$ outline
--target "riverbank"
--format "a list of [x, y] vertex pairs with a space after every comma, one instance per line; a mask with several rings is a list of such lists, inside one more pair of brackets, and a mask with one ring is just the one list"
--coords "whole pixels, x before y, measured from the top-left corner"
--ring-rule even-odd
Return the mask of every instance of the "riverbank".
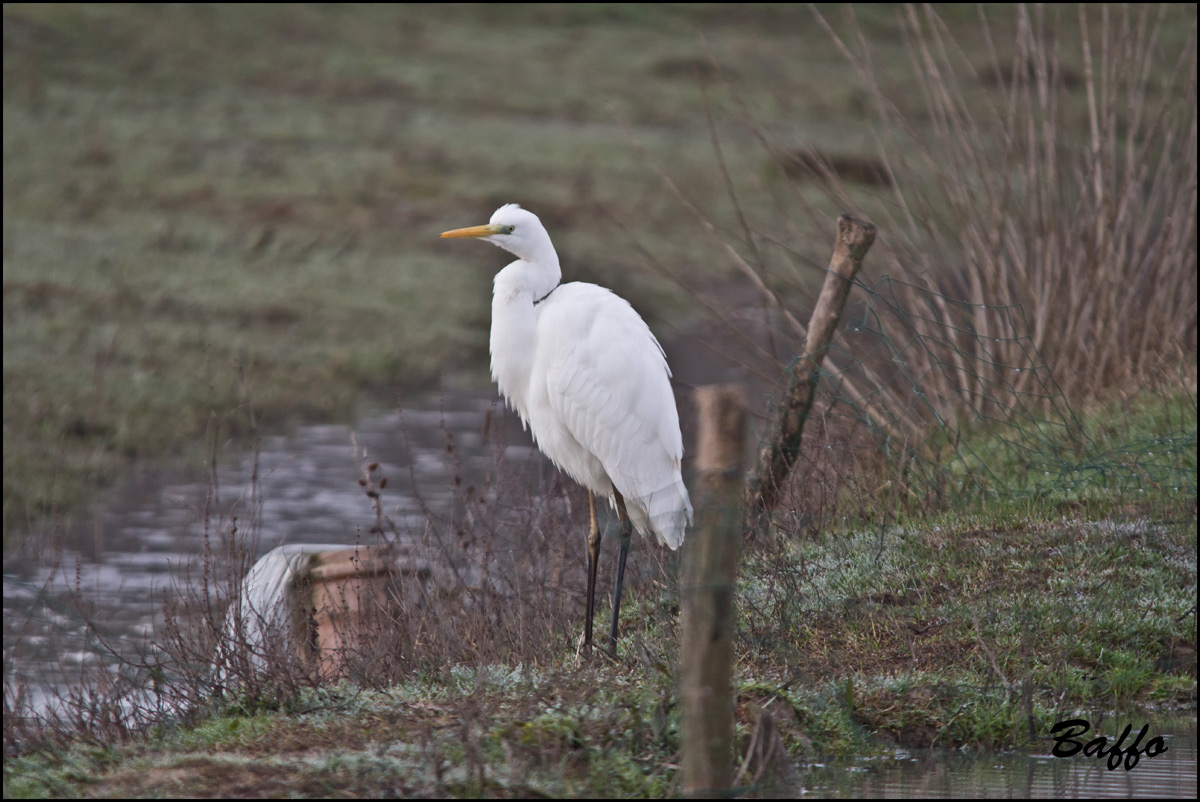
[[[1194, 624], [1196, 525], [1145, 520], [991, 522], [976, 520], [878, 532], [838, 532], [780, 549], [749, 548], [737, 597], [738, 762], [761, 786], [797, 781], [809, 763], [925, 749], [1048, 752], [1053, 724], [1076, 717], [1100, 721], [1149, 720], [1196, 708]], [[660, 577], [641, 572], [627, 604], [620, 660], [577, 665], [568, 628], [525, 643], [511, 662], [440, 662], [433, 654], [418, 657], [407, 680], [373, 689], [351, 683], [258, 697], [235, 694], [159, 723], [131, 741], [43, 747], [5, 761], [5, 796], [413, 795], [422, 796], [593, 795], [660, 796], [673, 793], [679, 746], [674, 598]], [[772, 739], [758, 758], [751, 742], [759, 736]]]

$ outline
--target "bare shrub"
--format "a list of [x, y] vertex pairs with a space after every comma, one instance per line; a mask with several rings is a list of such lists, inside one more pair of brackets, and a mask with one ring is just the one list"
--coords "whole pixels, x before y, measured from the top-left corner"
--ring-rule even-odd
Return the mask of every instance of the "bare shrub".
[[[1196, 54], [1194, 13], [1166, 7], [1079, 8], [1077, 20], [1058, 9], [1020, 5], [1011, 11], [980, 10], [979, 32], [986, 46], [967, 49], [929, 6], [905, 6], [898, 16], [912, 70], [902, 75], [878, 65], [851, 8], [836, 27], [814, 8], [814, 18], [844, 57], [870, 101], [874, 154], [834, 155], [786, 130], [762, 126], [730, 81], [725, 85], [741, 112], [737, 120], [770, 155], [775, 181], [730, 175], [717, 123], [713, 124], [714, 152], [733, 212], [731, 225], [719, 226], [665, 175], [667, 186], [721, 246], [719, 251], [763, 297], [763, 314], [752, 320], [716, 300], [705, 307], [741, 339], [754, 340], [753, 359], [801, 352], [814, 269], [821, 271], [838, 211], [875, 222], [880, 232], [843, 317], [843, 331], [829, 353], [815, 414], [841, 420], [842, 442], [870, 442], [883, 459], [876, 479], [909, 503], [943, 492], [946, 475], [929, 473], [916, 491], [912, 471], [958, 460], [974, 490], [983, 488], [970, 469], [987, 464], [986, 456], [962, 452], [961, 440], [970, 426], [1009, 427], [1002, 441], [1029, 468], [1051, 473], [1066, 462], [1047, 432], [1058, 431], [1086, 447], [1073, 409], [1162, 381], [1194, 383], [1197, 328], [1196, 210]], [[756, 184], [762, 194], [750, 205], [737, 195], [744, 180]], [[825, 484], [805, 482], [804, 493], [830, 495]], [[1181, 22], [1192, 26], [1192, 36], [1168, 36]], [[990, 17], [1012, 13], [1015, 18], [996, 27]], [[829, 454], [829, 458], [850, 465], [858, 456]], [[875, 179], [865, 182], [859, 166], [869, 163]], [[665, 270], [685, 287], [688, 277]]]
[[[876, 101], [881, 159], [900, 177], [887, 227], [892, 234], [887, 270], [898, 278], [975, 305], [967, 319], [957, 320], [940, 305], [932, 309], [929, 336], [947, 336], [957, 347], [963, 364], [980, 364], [982, 371], [930, 372], [936, 393], [986, 394], [990, 379], [1027, 358], [1019, 343], [997, 339], [1013, 329], [1002, 316], [1019, 309], [1028, 328], [1030, 350], [1044, 358], [1053, 378], [1071, 399], [1087, 401], [1111, 387], [1142, 385], [1167, 365], [1194, 358], [1196, 341], [1196, 104], [1196, 55], [1194, 35], [1172, 53], [1161, 42], [1168, 7], [1097, 11], [1079, 8], [1078, 27], [1087, 113], [1082, 119], [1063, 58], [1060, 29], [1071, 23], [1045, 17], [1046, 9], [1018, 6], [1009, 64], [1004, 64], [985, 13], [979, 18], [988, 46], [987, 63], [978, 68], [950, 37], [934, 10], [907, 8], [902, 20], [926, 116], [920, 129], [898, 109], [867, 59], [861, 35], [857, 54], [837, 40]], [[985, 75], [1010, 76], [981, 100], [971, 88], [985, 82]], [[1031, 373], [1012, 382], [1017, 393], [1030, 390]]]
[[[1196, 338], [1196, 104], [1196, 56], [1194, 36], [1175, 52], [1164, 52], [1161, 38], [1168, 8], [1099, 9], [1099, 27], [1082, 5], [1077, 20], [1088, 114], [1081, 126], [1060, 40], [1068, 21], [1046, 20], [1046, 9], [1018, 6], [1009, 65], [1003, 62], [985, 13], [979, 18], [988, 46], [987, 63], [977, 67], [952, 39], [933, 9], [907, 7], [902, 18], [925, 115], [920, 130], [896, 107], [869, 61], [860, 35], [858, 53], [840, 45], [875, 99], [881, 159], [898, 178], [887, 228], [892, 234], [887, 271], [909, 282], [973, 304], [971, 316], [959, 321], [936, 303], [929, 323], [913, 315], [922, 334], [949, 337], [961, 355], [953, 372], [930, 371], [930, 388], [939, 394], [988, 395], [1007, 367], [1023, 363], [1022, 344], [998, 339], [1012, 329], [1001, 316], [1020, 308], [1029, 329], [1031, 351], [1044, 358], [1053, 378], [1071, 399], [1087, 400], [1113, 386], [1140, 385], [1183, 357], [1194, 357]], [[989, 75], [1004, 76], [993, 95], [972, 92]], [[1015, 392], [1031, 391], [1032, 372], [1012, 382]]]

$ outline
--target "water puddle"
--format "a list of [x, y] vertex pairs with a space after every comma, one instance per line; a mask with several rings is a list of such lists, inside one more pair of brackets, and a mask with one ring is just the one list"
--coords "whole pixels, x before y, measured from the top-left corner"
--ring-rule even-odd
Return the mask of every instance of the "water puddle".
[[24, 683], [36, 710], [73, 683], [82, 666], [111, 662], [110, 650], [130, 654], [145, 647], [162, 614], [163, 596], [180, 593], [180, 583], [196, 587], [202, 577], [202, 553], [221, 548], [221, 535], [237, 525], [239, 539], [253, 559], [282, 544], [375, 544], [383, 541], [369, 530], [375, 522], [374, 509], [358, 483], [364, 460], [378, 461], [389, 480], [383, 505], [401, 533], [422, 530], [430, 519], [451, 522], [461, 510], [462, 489], [472, 484], [482, 487], [488, 474], [503, 470], [530, 487], [555, 474], [511, 413], [493, 398], [459, 396], [433, 399], [426, 408], [370, 414], [354, 425], [306, 426], [287, 436], [262, 437], [258, 452], [220, 458], [216, 479], [186, 480], [161, 475], [131, 480], [114, 494], [88, 531], [74, 533], [60, 553], [6, 556], [4, 571], [4, 655], [6, 676]]
[[803, 782], [805, 795], [817, 798], [965, 798], [1197, 798], [1197, 722], [1194, 717], [1187, 719], [1168, 719], [1150, 724], [1150, 731], [1162, 738], [1168, 750], [1152, 758], [1143, 755], [1128, 772], [1122, 766], [1110, 771], [1105, 760], [1076, 755], [1064, 758], [1014, 753], [994, 755], [973, 755], [956, 752], [900, 752], [889, 758], [840, 761], [812, 765]]

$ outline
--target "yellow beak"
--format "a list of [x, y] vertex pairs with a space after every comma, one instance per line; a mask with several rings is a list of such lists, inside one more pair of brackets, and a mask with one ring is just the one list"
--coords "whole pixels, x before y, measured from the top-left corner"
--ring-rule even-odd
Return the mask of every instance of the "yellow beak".
[[442, 238], [474, 238], [490, 236], [501, 232], [502, 226], [495, 224], [482, 225], [457, 229], [444, 232], [439, 236]]

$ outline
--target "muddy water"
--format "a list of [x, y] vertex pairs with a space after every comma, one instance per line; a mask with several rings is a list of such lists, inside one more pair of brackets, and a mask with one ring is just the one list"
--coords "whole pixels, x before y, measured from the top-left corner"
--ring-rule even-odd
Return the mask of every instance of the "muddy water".
[[388, 481], [383, 506], [401, 532], [420, 532], [430, 518], [451, 527], [463, 489], [472, 484], [483, 487], [487, 476], [501, 470], [532, 487], [554, 473], [523, 432], [516, 417], [491, 397], [456, 396], [427, 399], [422, 408], [365, 415], [353, 428], [343, 425], [305, 426], [288, 436], [263, 437], [256, 452], [218, 455], [217, 470], [185, 479], [166, 471], [133, 479], [114, 493], [87, 528], [70, 534], [60, 549], [47, 545], [38, 553], [6, 556], [4, 570], [4, 661], [6, 678], [23, 681], [36, 707], [72, 684], [83, 666], [110, 663], [110, 650], [126, 653], [145, 647], [147, 638], [161, 619], [163, 598], [178, 593], [180, 583], [195, 587], [202, 574], [204, 549], [219, 550], [232, 531], [253, 559], [284, 543], [378, 544], [379, 537], [369, 532], [376, 515], [358, 482], [366, 461], [378, 461]]

